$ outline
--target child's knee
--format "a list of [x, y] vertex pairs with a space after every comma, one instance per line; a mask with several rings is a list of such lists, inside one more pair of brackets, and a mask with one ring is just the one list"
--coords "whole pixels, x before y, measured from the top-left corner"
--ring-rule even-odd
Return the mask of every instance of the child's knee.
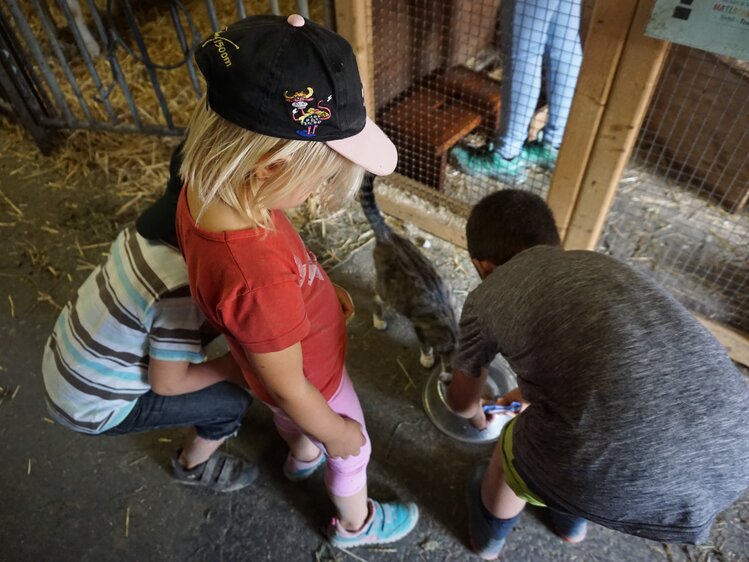
[[221, 397], [216, 401], [216, 405], [220, 407], [222, 413], [228, 417], [235, 418], [242, 418], [252, 403], [252, 396], [244, 389], [232, 383], [226, 382], [225, 381], [217, 384], [221, 385]]
[[365, 432], [366, 441], [357, 455], [345, 458], [328, 458], [325, 473], [325, 485], [332, 495], [343, 497], [352, 496], [364, 487], [367, 481], [366, 472], [371, 455], [371, 444], [368, 436]]

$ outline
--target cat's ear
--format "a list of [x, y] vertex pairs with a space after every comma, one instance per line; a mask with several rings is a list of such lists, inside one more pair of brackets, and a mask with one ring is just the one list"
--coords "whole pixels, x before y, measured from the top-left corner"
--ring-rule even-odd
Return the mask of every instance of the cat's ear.
[[473, 258], [471, 260], [481, 279], [484, 279], [495, 270], [496, 266], [494, 263], [488, 260], [481, 260]]

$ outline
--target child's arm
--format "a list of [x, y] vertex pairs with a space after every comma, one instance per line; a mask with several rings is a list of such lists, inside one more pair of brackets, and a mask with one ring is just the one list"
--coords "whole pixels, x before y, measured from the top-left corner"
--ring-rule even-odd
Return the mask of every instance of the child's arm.
[[154, 393], [165, 396], [179, 395], [197, 391], [222, 381], [227, 381], [242, 385], [244, 381], [240, 369], [229, 353], [221, 357], [202, 363], [191, 363], [187, 361], [169, 361], [150, 358], [148, 371], [149, 383]]
[[452, 380], [447, 389], [446, 399], [448, 407], [456, 414], [460, 416], [471, 420], [472, 424], [480, 428], [486, 427], [486, 417], [483, 412], [481, 401], [481, 395], [485, 385], [488, 374], [488, 369], [482, 368], [480, 376], [471, 376], [458, 370], [453, 370]]
[[360, 425], [355, 421], [333, 412], [320, 392], [304, 378], [301, 343], [297, 343], [281, 351], [266, 353], [254, 353], [245, 351], [254, 372], [278, 406], [298, 425], [301, 430], [324, 444], [330, 457], [344, 457], [356, 455], [365, 442]]

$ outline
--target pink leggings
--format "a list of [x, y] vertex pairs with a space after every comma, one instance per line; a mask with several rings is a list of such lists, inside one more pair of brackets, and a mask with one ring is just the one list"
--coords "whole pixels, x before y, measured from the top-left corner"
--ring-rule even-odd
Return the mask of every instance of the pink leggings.
[[[371, 443], [367, 432], [363, 413], [353, 385], [345, 369], [344, 370], [340, 385], [335, 394], [328, 400], [328, 404], [332, 410], [340, 415], [357, 421], [361, 426], [366, 442], [361, 448], [358, 455], [345, 458], [328, 456], [325, 473], [325, 483], [328, 490], [332, 495], [340, 497], [349, 497], [360, 491], [366, 484], [366, 470], [371, 454]], [[286, 433], [295, 434], [304, 433], [280, 408], [268, 405], [272, 411], [274, 423], [278, 429]], [[327, 453], [323, 444], [308, 435], [307, 437], [322, 451]]]

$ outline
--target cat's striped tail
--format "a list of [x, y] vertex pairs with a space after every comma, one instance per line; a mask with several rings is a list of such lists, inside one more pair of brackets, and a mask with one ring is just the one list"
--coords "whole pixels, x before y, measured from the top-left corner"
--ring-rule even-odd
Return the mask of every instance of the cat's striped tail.
[[392, 232], [382, 216], [376, 203], [373, 184], [374, 178], [373, 174], [366, 173], [359, 191], [359, 201], [366, 217], [378, 241], [384, 241], [390, 239]]

